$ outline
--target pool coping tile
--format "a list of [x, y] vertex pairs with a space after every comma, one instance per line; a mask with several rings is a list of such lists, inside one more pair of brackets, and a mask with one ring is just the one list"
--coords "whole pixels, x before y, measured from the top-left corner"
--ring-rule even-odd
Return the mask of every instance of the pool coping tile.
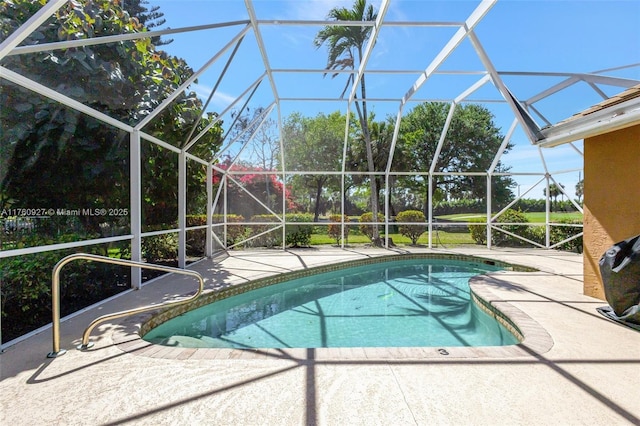
[[[547, 353], [553, 346], [553, 340], [547, 331], [528, 315], [512, 304], [502, 299], [492, 290], [498, 288], [518, 288], [517, 284], [509, 282], [509, 273], [516, 270], [518, 274], [536, 271], [531, 268], [496, 261], [491, 263], [506, 265], [506, 270], [472, 277], [469, 281], [473, 299], [479, 307], [497, 320], [521, 340], [519, 344], [502, 346], [464, 347], [386, 347], [342, 348], [313, 348], [313, 360], [377, 360], [438, 358], [521, 357]], [[140, 356], [159, 358], [189, 360], [205, 359], [230, 360], [269, 359], [274, 358], [308, 362], [309, 349], [299, 348], [267, 349], [192, 348], [168, 347], [148, 342], [140, 338], [145, 331], [179, 314], [219, 299], [290, 279], [317, 273], [342, 269], [349, 266], [376, 263], [395, 259], [430, 258], [486, 262], [486, 259], [468, 255], [410, 254], [379, 257], [328, 265], [277, 275], [271, 275], [237, 285], [228, 286], [216, 292], [210, 291], [193, 305], [184, 305], [173, 310], [147, 313], [129, 317], [112, 334], [113, 341], [120, 350]]]

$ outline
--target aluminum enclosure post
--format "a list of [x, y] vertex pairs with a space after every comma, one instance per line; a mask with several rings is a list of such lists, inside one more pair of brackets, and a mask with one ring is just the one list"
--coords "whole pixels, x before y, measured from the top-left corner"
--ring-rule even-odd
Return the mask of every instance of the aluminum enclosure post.
[[428, 239], [428, 248], [431, 249], [432, 247], [432, 243], [433, 221], [433, 205], [432, 200], [433, 188], [432, 175], [433, 174], [429, 173], [428, 178], [428, 234], [429, 238]]
[[212, 220], [213, 210], [213, 168], [211, 162], [207, 166], [206, 176], [207, 182], [206, 181], [207, 199], [207, 223], [205, 243], [205, 256], [208, 258], [212, 258], [213, 254]]
[[186, 191], [186, 153], [184, 150], [179, 154], [178, 193], [178, 226], [179, 230], [178, 235], [178, 267], [184, 269], [186, 266]]
[[491, 200], [492, 194], [491, 185], [492, 179], [491, 174], [487, 174], [487, 189], [486, 194], [487, 199], [486, 212], [487, 221], [486, 226], [487, 250], [492, 248], [492, 242], [491, 244], [492, 236], [491, 222], [492, 220], [492, 205]]
[[[141, 145], [140, 133], [137, 129], [130, 132], [130, 226], [133, 237], [131, 241], [131, 261], [142, 262], [141, 247], [141, 230], [142, 228], [141, 221]], [[135, 289], [140, 289], [142, 285], [142, 272], [140, 268], [131, 265], [131, 287]]]

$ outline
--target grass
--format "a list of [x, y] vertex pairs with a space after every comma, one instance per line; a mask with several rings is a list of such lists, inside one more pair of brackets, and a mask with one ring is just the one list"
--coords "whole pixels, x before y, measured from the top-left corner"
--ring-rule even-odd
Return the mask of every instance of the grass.
[[[460, 232], [434, 231], [432, 238], [432, 244], [437, 245], [462, 245], [475, 244], [467, 227], [460, 225]], [[462, 214], [443, 215], [436, 218], [460, 222], [482, 221], [486, 220], [486, 214], [464, 213]], [[551, 222], [572, 221], [582, 221], [583, 217], [582, 213], [578, 212], [551, 212], [550, 217]], [[322, 227], [318, 226], [315, 233], [311, 235], [311, 245], [336, 245], [336, 240], [322, 232]], [[353, 220], [350, 226], [354, 227], [348, 236], [346, 244], [370, 244], [370, 239], [358, 231], [353, 232], [356, 228], [357, 220]], [[524, 213], [529, 223], [544, 223], [546, 219], [545, 212], [530, 212]], [[409, 238], [397, 233], [390, 233], [390, 237], [396, 245], [410, 245], [411, 241]], [[428, 245], [428, 233], [426, 232], [418, 239], [418, 245]]]
[[[452, 245], [475, 244], [469, 232], [458, 232], [454, 233], [442, 231], [433, 232], [432, 243], [439, 245]], [[336, 240], [325, 234], [312, 234], [311, 239], [311, 245], [325, 245], [336, 244]], [[346, 244], [370, 244], [369, 238], [364, 235], [358, 234], [348, 235]], [[395, 245], [411, 245], [411, 239], [402, 235], [397, 233], [389, 234]], [[428, 233], [426, 232], [418, 239], [418, 245], [428, 245]]]
[[[323, 245], [336, 244], [336, 239], [332, 238], [325, 234], [312, 234], [311, 239], [311, 245]], [[347, 240], [349, 244], [365, 244], [370, 243], [369, 238], [363, 235], [349, 235]]]
[[[583, 221], [583, 214], [579, 212], [554, 212], [550, 214], [550, 220], [557, 222], [563, 220], [568, 220]], [[545, 222], [545, 212], [532, 212], [530, 213], [526, 213], [526, 216], [530, 222], [537, 223], [541, 223]]]
[[[484, 214], [463, 213], [463, 214], [442, 215], [436, 218], [441, 219], [466, 222], [471, 221], [486, 220], [486, 215]], [[564, 220], [573, 220], [580, 221], [584, 218], [581, 212], [552, 212], [549, 219], [553, 222], [558, 222]], [[545, 223], [545, 212], [527, 212], [523, 215], [532, 223]]]

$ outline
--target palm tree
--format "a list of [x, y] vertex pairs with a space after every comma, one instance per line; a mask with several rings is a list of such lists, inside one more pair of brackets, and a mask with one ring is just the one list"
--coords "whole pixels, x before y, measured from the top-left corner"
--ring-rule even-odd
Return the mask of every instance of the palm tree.
[[[326, 43], [328, 47], [328, 53], [327, 70], [343, 70], [348, 69], [355, 70], [357, 58], [357, 65], [362, 61], [365, 44], [371, 35], [372, 26], [346, 26], [328, 25], [318, 32], [314, 40], [314, 45], [318, 48]], [[374, 219], [378, 217], [378, 199], [374, 176], [375, 168], [371, 140], [367, 118], [366, 92], [365, 77], [363, 74], [360, 79], [360, 103], [356, 95], [355, 105], [366, 147], [367, 160], [370, 177], [371, 207]], [[351, 10], [344, 7], [336, 7], [330, 10], [327, 16], [328, 19], [338, 21], [375, 21], [377, 15], [372, 5], [367, 5], [366, 0], [355, 0]], [[350, 73], [341, 96], [342, 97], [355, 81], [355, 73]], [[372, 242], [376, 245], [381, 245], [378, 229], [374, 224], [372, 236]], [[339, 74], [334, 72], [332, 78]]]
[[[374, 166], [376, 170], [384, 170], [387, 164], [394, 131], [394, 123], [393, 119], [389, 118], [385, 121], [375, 121], [375, 115], [371, 113], [368, 120], [368, 130]], [[367, 144], [363, 134], [359, 134], [357, 140], [360, 143], [348, 152], [348, 161], [359, 170], [362, 171], [363, 167], [368, 161], [367, 152], [361, 148]], [[376, 198], [380, 200], [380, 192], [384, 185], [384, 177], [381, 175], [377, 175], [374, 180], [375, 184]], [[366, 177], [356, 175], [353, 179], [360, 184], [365, 181]], [[391, 178], [391, 182], [395, 181]]]
[[575, 187], [575, 192], [578, 199], [578, 203], [580, 203], [582, 202], [582, 198], [584, 194], [584, 180], [582, 179], [580, 179], [577, 183]]
[[[553, 205], [556, 204], [557, 206], [557, 197], [564, 193], [562, 191], [560, 188], [561, 186], [564, 190], [564, 185], [562, 184], [557, 185], [553, 183], [549, 185], [549, 197], [552, 198], [551, 211], [553, 211]], [[543, 193], [546, 197], [546, 188], [543, 188]]]

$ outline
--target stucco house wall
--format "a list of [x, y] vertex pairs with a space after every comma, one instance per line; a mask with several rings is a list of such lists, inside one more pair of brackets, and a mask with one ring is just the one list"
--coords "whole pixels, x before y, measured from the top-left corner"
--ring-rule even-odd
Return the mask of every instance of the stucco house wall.
[[614, 243], [635, 235], [640, 234], [640, 123], [633, 126], [584, 139], [584, 294], [605, 300], [602, 280], [600, 275], [598, 262], [603, 253]]

